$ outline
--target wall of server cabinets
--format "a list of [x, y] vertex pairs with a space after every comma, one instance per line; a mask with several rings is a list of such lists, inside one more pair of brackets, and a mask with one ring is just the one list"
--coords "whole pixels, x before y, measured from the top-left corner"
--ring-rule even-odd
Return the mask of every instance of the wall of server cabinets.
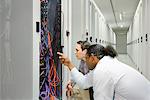
[[[116, 36], [114, 32], [112, 30], [107, 24], [104, 17], [101, 12], [98, 8], [94, 1], [95, 0], [62, 0], [62, 16], [61, 20], [62, 24], [61, 26], [62, 40], [62, 46], [64, 46], [63, 51], [63, 52], [69, 56], [76, 66], [78, 69], [78, 63], [79, 63], [75, 57], [75, 54], [74, 54], [76, 42], [79, 40], [86, 40], [90, 42], [91, 44], [95, 43], [99, 43], [105, 46], [109, 44], [110, 44], [115, 47], [116, 47]], [[63, 80], [62, 78], [63, 84], [62, 90], [65, 90], [67, 82], [70, 78], [69, 72], [67, 68], [65, 67], [63, 67], [63, 73], [62, 71], [63, 76]], [[65, 98], [65, 91], [62, 98], [66, 99]]]
[[39, 94], [39, 45], [40, 35], [36, 30], [36, 21], [40, 22], [40, 0], [37, 0], [35, 3], [31, 0], [0, 0], [0, 100], [38, 100]]
[[150, 11], [149, 13], [150, 5], [150, 1], [148, 0], [140, 0], [140, 1], [137, 8], [132, 24], [129, 29], [129, 32], [127, 34], [127, 52], [128, 54], [136, 65], [138, 71], [145, 76], [150, 80], [150, 60], [149, 62], [150, 56], [150, 27], [149, 29], [150, 23]]
[[[36, 30], [36, 22], [40, 22], [39, 23], [38, 27], [40, 27], [41, 14], [40, 13], [40, 2], [45, 0], [37, 0], [35, 3], [31, 0], [0, 0], [0, 100], [38, 100], [40, 92], [39, 90], [40, 74], [39, 66], [40, 68], [40, 38], [41, 40], [40, 34], [38, 30]], [[75, 49], [75, 45], [78, 40], [87, 40], [92, 44], [99, 43], [105, 46], [109, 44], [116, 48], [116, 36], [110, 27], [106, 22], [103, 15], [93, 0], [62, 0], [61, 3], [61, 45], [65, 54], [69, 56], [78, 69], [79, 62], [76, 58], [74, 53]], [[135, 64], [138, 71], [145, 76], [150, 80], [150, 45], [150, 9], [150, 0], [140, 0], [132, 23], [127, 34], [127, 53]], [[63, 100], [67, 100], [65, 92], [67, 82], [71, 79], [69, 71], [66, 67], [62, 67], [62, 96]]]

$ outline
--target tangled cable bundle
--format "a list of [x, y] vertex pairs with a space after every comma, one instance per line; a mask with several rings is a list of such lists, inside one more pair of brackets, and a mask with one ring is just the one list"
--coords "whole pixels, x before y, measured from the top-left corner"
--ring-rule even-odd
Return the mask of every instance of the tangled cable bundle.
[[[61, 72], [60, 74], [58, 70], [61, 70], [61, 67], [59, 63], [60, 63], [56, 54], [57, 50], [59, 51], [61, 46], [60, 45], [60, 14], [58, 17], [58, 15], [60, 11], [60, 6], [57, 5], [60, 5], [58, 1], [56, 0], [40, 0], [41, 2], [41, 35], [40, 52], [40, 90], [39, 99], [42, 100], [54, 100], [56, 99], [54, 98], [61, 99], [61, 93], [62, 89], [61, 82]], [[52, 3], [55, 3], [56, 8], [55, 11], [57, 13], [53, 13], [55, 14], [54, 17], [49, 16], [48, 14], [52, 14], [51, 10], [49, 10], [51, 7]], [[51, 21], [51, 20], [55, 22], [54, 24], [50, 23]], [[54, 10], [53, 8], [52, 10]], [[59, 22], [58, 20], [59, 18]]]

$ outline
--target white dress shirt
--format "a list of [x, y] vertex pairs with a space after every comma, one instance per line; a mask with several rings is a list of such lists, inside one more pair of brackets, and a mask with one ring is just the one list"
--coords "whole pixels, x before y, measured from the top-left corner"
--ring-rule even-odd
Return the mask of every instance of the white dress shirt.
[[88, 74], [84, 75], [81, 73], [75, 68], [74, 67], [71, 71], [72, 78], [80, 87], [84, 89], [89, 87], [93, 86], [94, 94], [94, 100], [150, 100], [150, 82], [142, 75], [134, 69], [127, 65], [122, 63], [115, 58], [112, 58], [108, 56], [105, 56], [99, 61], [94, 70], [90, 71]]

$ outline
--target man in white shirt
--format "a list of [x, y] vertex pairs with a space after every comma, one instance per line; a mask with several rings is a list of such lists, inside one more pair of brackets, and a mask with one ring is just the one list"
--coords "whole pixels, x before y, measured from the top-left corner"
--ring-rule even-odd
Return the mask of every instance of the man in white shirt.
[[97, 100], [150, 100], [150, 83], [145, 77], [135, 70], [129, 66], [125, 64], [122, 63], [115, 58], [117, 55], [116, 51], [110, 46], [107, 46], [105, 49], [102, 45], [94, 44], [96, 45], [92, 45], [88, 48], [85, 60], [86, 60], [87, 66], [88, 64], [90, 70], [92, 70], [89, 74], [85, 75], [81, 74], [74, 66], [72, 62], [63, 54], [61, 53], [57, 53], [60, 55], [60, 59], [62, 63], [66, 65], [70, 69], [72, 77], [74, 80], [80, 87], [85, 88], [93, 86], [94, 94], [94, 99]]

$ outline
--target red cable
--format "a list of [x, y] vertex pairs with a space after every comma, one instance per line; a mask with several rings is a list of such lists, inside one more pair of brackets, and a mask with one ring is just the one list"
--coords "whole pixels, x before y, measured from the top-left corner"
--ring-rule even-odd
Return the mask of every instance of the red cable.
[[[49, 95], [52, 96], [56, 96], [56, 88], [60, 81], [59, 77], [57, 75], [56, 67], [54, 63], [54, 60], [52, 59], [48, 60], [50, 61], [51, 67], [49, 71], [48, 82], [49, 80], [49, 87], [51, 92], [49, 93], [53, 93]], [[48, 32], [48, 45], [50, 53], [51, 54], [52, 54], [51, 41], [50, 32]], [[53, 86], [54, 90], [53, 92], [52, 88]]]

